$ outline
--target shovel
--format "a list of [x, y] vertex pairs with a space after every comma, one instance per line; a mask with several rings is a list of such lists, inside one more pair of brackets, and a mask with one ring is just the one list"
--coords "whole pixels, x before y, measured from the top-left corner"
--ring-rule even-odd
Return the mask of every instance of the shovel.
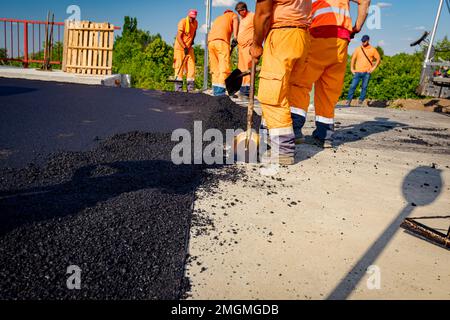
[[185, 56], [182, 62], [181, 66], [176, 74], [175, 79], [167, 79], [166, 82], [171, 83], [179, 83], [183, 84], [183, 79], [179, 80], [180, 79], [176, 79], [184, 66], [186, 61], [189, 56], [190, 55], [185, 55]]
[[[257, 70], [255, 61], [253, 59], [251, 70], [246, 74], [251, 74], [250, 94], [249, 99], [247, 117], [247, 131], [235, 136], [234, 141], [234, 151], [239, 161], [244, 159], [239, 159], [239, 155], [237, 153], [242, 149], [242, 145], [244, 142], [245, 152], [245, 162], [257, 162], [257, 152], [259, 144], [259, 135], [252, 132], [252, 127], [254, 108], [255, 82], [256, 72]], [[242, 84], [242, 75], [240, 78]], [[255, 154], [251, 154], [251, 152], [255, 152]]]
[[[239, 69], [235, 69], [225, 81], [227, 91], [230, 97], [231, 96], [232, 96], [240, 90], [242, 86], [243, 81], [243, 77], [250, 75], [251, 75], [252, 71], [252, 69], [243, 72]], [[255, 73], [260, 71], [260, 67], [255, 67]]]

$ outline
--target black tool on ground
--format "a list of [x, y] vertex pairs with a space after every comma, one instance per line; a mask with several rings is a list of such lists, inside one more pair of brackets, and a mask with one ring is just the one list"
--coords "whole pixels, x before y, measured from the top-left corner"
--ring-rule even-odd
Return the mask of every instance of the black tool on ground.
[[182, 62], [181, 66], [178, 70], [178, 71], [175, 76], [175, 79], [167, 79], [166, 82], [175, 83], [183, 83], [183, 79], [178, 79], [178, 76], [185, 65], [186, 61], [189, 56], [190, 55], [185, 55], [185, 56]]
[[450, 216], [440, 216], [436, 217], [426, 217], [410, 218], [406, 218], [400, 226], [409, 232], [435, 244], [443, 247], [450, 250], [450, 225], [446, 235], [443, 233], [435, 229], [418, 222], [417, 220], [432, 219], [450, 219]]
[[[252, 70], [251, 69], [243, 72], [239, 69], [235, 69], [225, 81], [227, 91], [230, 96], [232, 96], [240, 90], [242, 86], [243, 81], [243, 77], [250, 75], [251, 75]], [[256, 67], [255, 69], [255, 73], [260, 71], [260, 67]]]

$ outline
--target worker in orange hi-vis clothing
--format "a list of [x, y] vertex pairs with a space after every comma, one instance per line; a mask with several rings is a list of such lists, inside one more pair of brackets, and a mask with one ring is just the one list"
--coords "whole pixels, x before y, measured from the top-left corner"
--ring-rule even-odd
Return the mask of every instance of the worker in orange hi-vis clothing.
[[[226, 94], [225, 80], [231, 73], [230, 45], [237, 46], [237, 39], [239, 28], [239, 18], [232, 10], [226, 10], [223, 15], [219, 16], [213, 23], [212, 27], [208, 36], [208, 42], [210, 66], [212, 76], [213, 96], [221, 96]], [[231, 40], [232, 34], [234, 38], [232, 42]]]
[[304, 75], [302, 73], [310, 45], [309, 27], [312, 4], [311, 0], [257, 0], [254, 24], [254, 40], [250, 51], [253, 58], [258, 61], [262, 55], [262, 65], [260, 76], [258, 98], [261, 104], [263, 116], [269, 132], [269, 144], [271, 148], [262, 157], [262, 162], [266, 163], [288, 165], [294, 164], [295, 148], [295, 138], [290, 108], [291, 97], [298, 95], [299, 88], [298, 84]]
[[[254, 13], [248, 11], [247, 3], [243, 2], [238, 2], [235, 8], [236, 12], [240, 15], [241, 19], [240, 20], [239, 31], [237, 39], [238, 43], [238, 50], [239, 54], [238, 67], [241, 71], [246, 71], [251, 68], [252, 60], [250, 53], [250, 49], [253, 41], [254, 26], [253, 23], [254, 17]], [[249, 97], [250, 87], [250, 75], [244, 77], [242, 86], [240, 90], [240, 95], [243, 97]]]
[[[186, 75], [187, 81], [187, 91], [191, 92], [195, 90], [195, 57], [193, 45], [198, 26], [197, 15], [197, 10], [191, 9], [188, 14], [188, 16], [180, 20], [178, 24], [178, 31], [174, 47], [174, 69], [176, 74], [175, 76], [177, 80], [183, 80], [183, 76]], [[182, 83], [177, 82], [175, 85], [175, 91], [182, 91], [183, 87]]]
[[[290, 102], [297, 144], [305, 141], [302, 134], [302, 129], [305, 124], [308, 108], [310, 104], [310, 93], [314, 83], [315, 87], [314, 101], [315, 99], [316, 129], [311, 137], [306, 137], [306, 142], [326, 148], [333, 147], [335, 107], [343, 90], [348, 54], [348, 45], [355, 34], [359, 33], [365, 22], [371, 0], [313, 0], [312, 23], [310, 28], [311, 40], [311, 48], [303, 74], [304, 76], [298, 85], [297, 95], [293, 96]], [[358, 16], [354, 26], [350, 14], [350, 1], [358, 3]]]

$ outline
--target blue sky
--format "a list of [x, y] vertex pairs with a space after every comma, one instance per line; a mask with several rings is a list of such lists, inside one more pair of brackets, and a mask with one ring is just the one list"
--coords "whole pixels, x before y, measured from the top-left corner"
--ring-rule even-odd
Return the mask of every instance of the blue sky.
[[[160, 33], [166, 41], [173, 42], [176, 31], [176, 24], [186, 13], [189, 8], [197, 8], [199, 12], [199, 25], [205, 24], [205, 0], [166, 0], [162, 1], [138, 0], [97, 0], [93, 1], [83, 0], [44, 0], [38, 1], [23, 0], [19, 1], [6, 1], [2, 3], [0, 17], [20, 19], [30, 19], [45, 20], [46, 10], [52, 10], [55, 14], [57, 21], [62, 21], [71, 15], [65, 12], [70, 5], [78, 5], [81, 10], [81, 19], [99, 22], [107, 21], [121, 26], [125, 15], [133, 16], [138, 18], [139, 27], [154, 33]], [[367, 30], [367, 28], [362, 32], [371, 35], [373, 45], [379, 44], [384, 48], [386, 53], [390, 55], [400, 52], [410, 52], [415, 51], [408, 45], [422, 34], [424, 30], [431, 30], [439, 1], [435, 0], [390, 0], [385, 1], [372, 1], [372, 4], [379, 4], [381, 11], [381, 30]], [[441, 38], [446, 34], [450, 35], [450, 15], [446, 7], [444, 9], [437, 38]], [[212, 0], [216, 3], [213, 12], [213, 18], [223, 12], [226, 6], [236, 2], [232, 0]], [[354, 49], [360, 42], [356, 41], [351, 44], [350, 51]], [[248, 1], [250, 9], [254, 8], [255, 0]], [[356, 10], [356, 5], [352, 4], [352, 15], [355, 16]], [[200, 34], [196, 42], [201, 43], [204, 36]]]

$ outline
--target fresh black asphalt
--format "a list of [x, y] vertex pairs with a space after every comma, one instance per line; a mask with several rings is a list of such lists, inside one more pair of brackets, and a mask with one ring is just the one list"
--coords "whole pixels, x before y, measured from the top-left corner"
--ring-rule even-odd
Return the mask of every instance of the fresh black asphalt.
[[[214, 127], [221, 130], [244, 127], [246, 111], [232, 103], [228, 98], [214, 98], [200, 94], [192, 95], [130, 89], [123, 89], [19, 80], [0, 79], [0, 299], [181, 299], [189, 288], [189, 282], [184, 275], [195, 192], [198, 186], [214, 186], [216, 177], [202, 165], [173, 165], [170, 156], [174, 143], [170, 140], [172, 130], [179, 128], [191, 129], [193, 120], [202, 120], [205, 129]], [[68, 277], [67, 268], [74, 265], [81, 269], [81, 290], [68, 290], [66, 283]], [[231, 168], [221, 179], [236, 179], [238, 171]]]

